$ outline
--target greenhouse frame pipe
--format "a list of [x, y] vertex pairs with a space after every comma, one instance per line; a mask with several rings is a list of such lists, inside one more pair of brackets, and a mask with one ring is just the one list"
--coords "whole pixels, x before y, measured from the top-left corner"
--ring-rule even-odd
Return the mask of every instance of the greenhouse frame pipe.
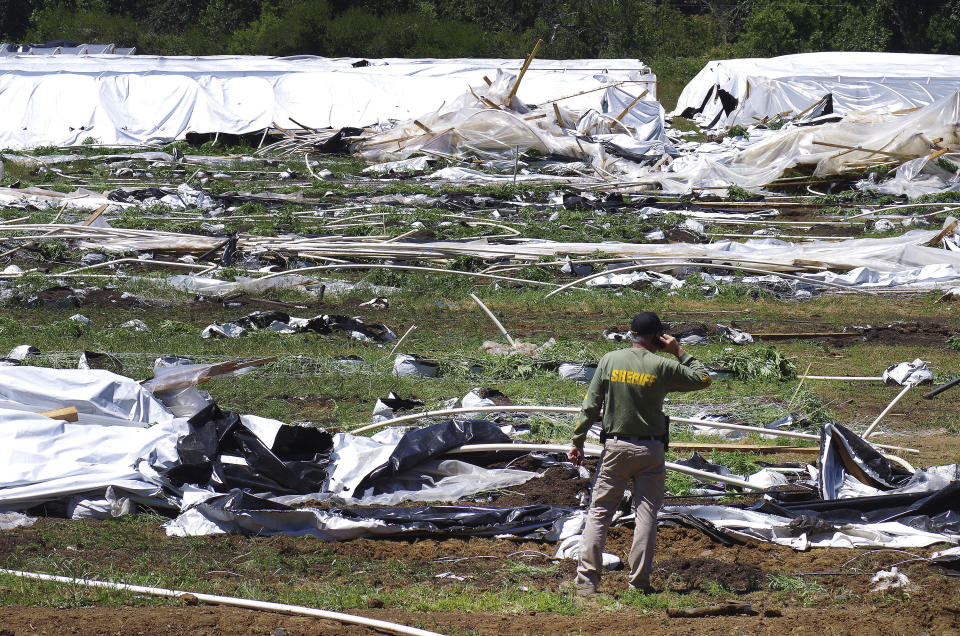
[[[777, 429], [769, 429], [751, 426], [691, 418], [675, 417], [671, 416], [671, 422], [686, 423], [717, 428], [743, 431], [785, 437], [791, 437], [819, 441], [821, 436], [812, 434], [793, 431], [785, 431]], [[884, 449], [915, 453], [919, 453], [919, 450], [915, 449], [896, 446], [880, 444], [872, 444], [873, 446]]]
[[[746, 272], [762, 274], [772, 274], [771, 270], [739, 266], [715, 264], [707, 264], [688, 261], [657, 263], [641, 265], [633, 265], [594, 273], [558, 287], [545, 295], [546, 299], [560, 292], [593, 279], [612, 274], [633, 271], [640, 269], [653, 269], [659, 267], [667, 267], [693, 266], [711, 269], [725, 269], [734, 271], [738, 270]], [[777, 276], [822, 286], [847, 290], [852, 290], [870, 294], [869, 290], [860, 290], [854, 287], [820, 281], [779, 272]]]
[[199, 601], [207, 603], [328, 619], [344, 623], [361, 625], [385, 631], [413, 636], [442, 636], [441, 634], [382, 620], [301, 606], [201, 593], [96, 580], [4, 569], [0, 569], [1, 574], [36, 580], [124, 591], [140, 594], [177, 598], [187, 595], [194, 597]]
[[905, 395], [914, 385], [908, 383], [902, 390], [864, 431], [861, 436], [865, 441], [870, 434], [871, 434], [879, 423], [887, 414]]
[[435, 268], [415, 266], [379, 264], [335, 264], [287, 270], [266, 275], [256, 280], [263, 280], [283, 275], [308, 272], [333, 270], [354, 269], [389, 269], [415, 271], [422, 271], [439, 274], [449, 274], [473, 277], [485, 278], [543, 286], [557, 287], [558, 285], [553, 283], [501, 276], [476, 272], [468, 272]]
[[482, 412], [542, 412], [576, 414], [581, 410], [577, 407], [547, 406], [513, 405], [504, 405], [502, 406], [479, 406], [475, 407], [442, 409], [411, 414], [371, 424], [347, 432], [351, 434], [357, 434], [378, 428], [410, 422], [429, 417]]
[[[564, 413], [574, 415], [580, 413], [580, 407], [525, 405], [502, 405], [500, 406], [483, 406], [442, 409], [410, 414], [370, 424], [347, 432], [354, 435], [375, 429], [414, 421], [425, 418], [469, 413], [528, 412]], [[807, 433], [762, 428], [758, 427], [690, 418], [677, 417], [671, 416], [671, 422], [696, 424], [716, 428], [737, 430], [783, 437], [792, 437], [819, 441], [819, 436]], [[872, 444], [878, 448], [907, 452], [920, 453], [916, 449], [880, 444]]]
[[[449, 454], [458, 454], [476, 452], [511, 451], [530, 452], [534, 451], [566, 453], [570, 449], [570, 445], [556, 444], [512, 444], [508, 443], [500, 444], [492, 443], [490, 444], [478, 444], [464, 445], [446, 452]], [[665, 462], [665, 468], [690, 475], [701, 479], [723, 483], [753, 490], [764, 490], [765, 487], [752, 484], [745, 480], [716, 474], [691, 468], [671, 462]], [[600, 446], [585, 446], [583, 450], [585, 455], [600, 456], [603, 450]]]

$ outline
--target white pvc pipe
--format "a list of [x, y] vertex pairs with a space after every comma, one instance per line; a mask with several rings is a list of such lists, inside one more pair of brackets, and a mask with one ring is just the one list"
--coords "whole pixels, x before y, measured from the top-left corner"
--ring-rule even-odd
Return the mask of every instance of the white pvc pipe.
[[309, 616], [333, 620], [345, 623], [362, 625], [377, 629], [414, 636], [443, 636], [440, 634], [396, 623], [336, 612], [300, 606], [193, 592], [102, 581], [12, 570], [0, 569], [0, 573], [18, 577], [59, 583], [63, 583], [126, 591], [135, 593], [177, 598], [189, 594], [201, 602], [290, 614]]
[[577, 414], [581, 410], [575, 407], [528, 406], [509, 405], [502, 406], [479, 406], [475, 407], [442, 409], [434, 411], [426, 411], [402, 416], [350, 430], [349, 433], [354, 435], [374, 429], [418, 420], [422, 418], [480, 412], [547, 412]]
[[871, 434], [882, 419], [894, 406], [911, 389], [913, 385], [908, 384], [903, 389], [888, 405], [866, 429], [861, 436], [865, 441], [870, 434]]
[[[530, 444], [526, 443], [518, 444], [503, 443], [505, 444], [479, 444], [465, 445], [446, 452], [450, 454], [456, 454], [476, 452], [511, 451], [529, 452], [533, 451], [566, 453], [570, 449], [570, 445], [556, 444]], [[671, 462], [665, 462], [665, 468], [707, 480], [716, 481], [753, 490], [764, 490], [765, 488], [740, 479], [716, 474], [691, 468]], [[585, 445], [583, 450], [586, 455], [600, 456], [603, 449], [598, 446], [591, 446]]]
[[[688, 261], [676, 262], [654, 263], [639, 265], [632, 265], [594, 273], [558, 287], [544, 296], [548, 298], [560, 292], [593, 279], [612, 274], [633, 271], [640, 269], [653, 269], [659, 267], [671, 267], [692, 266], [710, 269], [717, 269], [738, 270], [751, 273], [772, 274], [770, 270], [749, 267], [715, 264], [717, 263], [707, 264]], [[854, 287], [831, 283], [778, 272], [776, 275], [781, 277], [827, 287], [871, 293], [872, 292]]]
[[[793, 431], [788, 431], [777, 429], [769, 429], [752, 426], [743, 425], [690, 418], [676, 417], [671, 416], [671, 422], [687, 423], [723, 429], [737, 430], [742, 431], [776, 436], [789, 437], [819, 441], [820, 437], [817, 435]], [[873, 445], [879, 448], [908, 452], [919, 453], [920, 450], [895, 446], [878, 444]]]
[[797, 376], [802, 379], [819, 380], [838, 380], [861, 381], [883, 381], [883, 378], [879, 376], [874, 377], [858, 376], [829, 376], [807, 375]]
[[363, 264], [349, 263], [301, 268], [268, 274], [256, 280], [263, 280], [282, 275], [333, 270], [356, 269], [388, 269], [408, 271], [421, 271], [439, 274], [446, 274], [508, 281], [543, 286], [558, 286], [554, 283], [501, 276], [476, 272], [468, 272], [427, 267], [399, 265], [375, 264]]
[[[353, 435], [378, 428], [410, 422], [429, 417], [435, 417], [468, 413], [503, 412], [540, 412], [578, 414], [581, 410], [577, 407], [518, 405], [505, 405], [501, 406], [483, 406], [460, 408], [443, 409], [410, 414], [371, 424], [349, 431]], [[819, 436], [807, 433], [788, 431], [704, 420], [671, 416], [671, 421], [675, 422], [695, 424], [709, 427], [744, 431], [754, 433], [785, 437], [792, 437], [819, 441]], [[883, 444], [873, 444], [878, 448], [915, 453], [919, 453], [919, 450]]]
[[494, 323], [504, 336], [505, 336], [511, 347], [515, 347], [515, 343], [513, 339], [502, 324], [483, 302], [474, 294], [470, 293], [469, 295], [480, 307]]

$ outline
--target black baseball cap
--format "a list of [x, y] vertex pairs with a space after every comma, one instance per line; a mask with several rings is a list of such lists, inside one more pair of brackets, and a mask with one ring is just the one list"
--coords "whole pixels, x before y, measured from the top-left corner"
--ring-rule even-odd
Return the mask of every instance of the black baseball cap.
[[668, 327], [663, 324], [657, 314], [653, 312], [644, 312], [634, 316], [631, 323], [630, 331], [635, 335], [662, 334]]

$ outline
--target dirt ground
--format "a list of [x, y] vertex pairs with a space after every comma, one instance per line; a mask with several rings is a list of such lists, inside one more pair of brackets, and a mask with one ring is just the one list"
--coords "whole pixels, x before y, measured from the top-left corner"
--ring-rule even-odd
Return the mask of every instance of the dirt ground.
[[[670, 618], [665, 610], [605, 609], [589, 598], [580, 602], [580, 615], [434, 612], [429, 614], [373, 607], [352, 613], [445, 633], [516, 634], [614, 633], [711, 634], [956, 634], [960, 628], [960, 579], [946, 576], [936, 567], [918, 561], [900, 565], [912, 582], [908, 590], [873, 594], [870, 579], [876, 569], [911, 558], [899, 551], [821, 550], [800, 553], [770, 544], [723, 546], [689, 529], [663, 529], [660, 533], [653, 581], [655, 588], [681, 592], [701, 588], [713, 581], [736, 593], [736, 600], [750, 605], [756, 615], [716, 616], [700, 618]], [[380, 632], [326, 620], [231, 608], [180, 604], [156, 607], [93, 607], [61, 610], [46, 608], [10, 606], [0, 609], [0, 635], [39, 634], [258, 634], [282, 636], [300, 634], [371, 634]], [[550, 544], [519, 543], [486, 539], [390, 541], [360, 539], [326, 546], [340, 555], [425, 562], [453, 554], [463, 560], [443, 565], [450, 572], [474, 578], [477, 585], [497, 584], [501, 559], [520, 549], [551, 552]], [[761, 591], [768, 574], [785, 571], [797, 573], [824, 586], [822, 595], [806, 600], [788, 592]], [[551, 573], [525, 579], [528, 586], [557, 591], [573, 577], [574, 563], [565, 561]], [[625, 556], [632, 534], [628, 528], [612, 528], [607, 550]], [[627, 585], [624, 571], [606, 573], [600, 591], [617, 597]], [[307, 550], [311, 544], [274, 536], [279, 545]], [[7, 541], [0, 553], [14, 549]]]

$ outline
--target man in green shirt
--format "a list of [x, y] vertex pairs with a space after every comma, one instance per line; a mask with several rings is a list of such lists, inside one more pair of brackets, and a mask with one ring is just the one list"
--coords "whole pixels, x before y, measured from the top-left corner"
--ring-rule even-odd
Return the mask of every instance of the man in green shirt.
[[[603, 411], [602, 424], [604, 447], [581, 540], [576, 585], [578, 595], [594, 594], [599, 584], [602, 565], [602, 552], [610, 522], [628, 484], [632, 486], [635, 529], [629, 560], [629, 584], [631, 588], [650, 591], [650, 574], [656, 537], [657, 513], [663, 501], [665, 476], [664, 453], [668, 433], [667, 418], [661, 409], [666, 392], [699, 390], [710, 386], [710, 377], [704, 365], [682, 350], [674, 337], [664, 334], [665, 327], [654, 312], [644, 312], [634, 317], [631, 326], [632, 348], [607, 353], [600, 360], [585, 397], [572, 440], [573, 445], [568, 458], [577, 465], [584, 463], [583, 447], [587, 432]], [[678, 362], [655, 354], [660, 350], [678, 357]]]

